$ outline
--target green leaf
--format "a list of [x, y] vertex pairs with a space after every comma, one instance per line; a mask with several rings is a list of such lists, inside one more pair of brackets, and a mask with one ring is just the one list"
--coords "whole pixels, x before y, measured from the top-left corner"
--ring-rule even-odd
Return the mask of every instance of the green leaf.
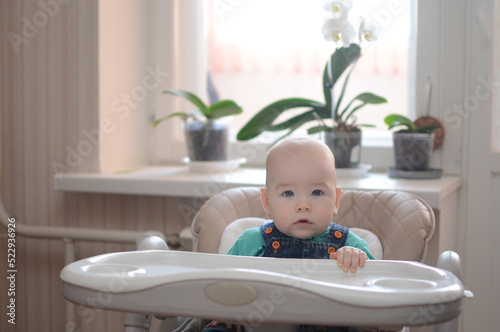
[[329, 79], [328, 75], [327, 66], [326, 66], [323, 73], [323, 94], [324, 92], [325, 103], [329, 109], [331, 109], [332, 101], [332, 88], [330, 82], [329, 84]]
[[208, 107], [205, 115], [209, 119], [215, 119], [227, 116], [239, 114], [243, 111], [241, 107], [237, 105], [235, 101], [229, 100], [221, 100]]
[[268, 129], [268, 131], [282, 131], [288, 129], [286, 133], [277, 139], [272, 145], [276, 144], [280, 140], [292, 134], [296, 130], [304, 124], [311, 121], [318, 120], [318, 118], [329, 118], [329, 113], [325, 107], [321, 109], [312, 109], [304, 113], [298, 115], [294, 117], [279, 124], [275, 125]]
[[416, 128], [413, 122], [408, 118], [402, 115], [398, 114], [389, 114], [391, 115], [387, 115], [384, 119], [384, 121], [389, 127], [389, 129], [391, 129], [398, 126], [406, 126], [410, 131], [415, 132]]
[[373, 94], [374, 93], [364, 92], [366, 93], [359, 94], [356, 98], [356, 99], [369, 104], [376, 104], [387, 103], [387, 99], [384, 98], [380, 96]]
[[299, 125], [295, 126], [290, 127], [288, 132], [281, 136], [276, 140], [273, 142], [271, 146], [275, 145], [277, 142], [290, 135], [297, 129], [301, 126]]
[[254, 116], [239, 132], [236, 138], [241, 141], [248, 140], [254, 138], [263, 132], [273, 127], [272, 123], [282, 114], [288, 110], [303, 107], [310, 107], [316, 110], [324, 110], [325, 105], [313, 100], [302, 98], [290, 98], [277, 101], [265, 107]]
[[348, 47], [343, 47], [339, 48], [335, 51], [331, 57], [332, 64], [331, 65], [331, 73], [333, 81], [333, 86], [343, 73], [349, 66], [360, 58], [361, 53], [361, 49], [358, 44], [353, 43]]
[[329, 126], [325, 126], [321, 125], [320, 126], [316, 126], [312, 127], [307, 130], [308, 134], [313, 134], [321, 132], [329, 132], [333, 131], [333, 128]]
[[194, 94], [186, 91], [176, 90], [166, 90], [161, 93], [166, 94], [170, 94], [172, 95], [181, 97], [186, 99], [192, 103], [205, 115], [207, 111], [207, 107], [205, 103], [198, 97]]
[[331, 81], [328, 72], [328, 63], [326, 64], [323, 76], [323, 89], [325, 98], [325, 102], [327, 105], [331, 105], [331, 89], [333, 88], [340, 77], [349, 66], [360, 58], [361, 53], [361, 49], [358, 44], [353, 43], [348, 47], [341, 47], [336, 50], [332, 55], [330, 59], [331, 61]]
[[269, 130], [272, 131], [279, 131], [292, 128], [298, 128], [304, 124], [313, 121], [317, 121], [316, 116], [323, 119], [325, 118], [329, 118], [329, 112], [325, 108], [319, 109], [314, 108], [289, 119], [283, 122], [272, 126]]
[[357, 111], [366, 105], [367, 105], [366, 101], [355, 107], [347, 114], [343, 120], [343, 122], [347, 123], [348, 119]]
[[176, 113], [175, 113], [168, 115], [170, 116], [163, 117], [154, 121], [153, 126], [153, 128], [156, 128], [159, 124], [165, 120], [175, 117], [180, 117], [184, 120], [186, 120], [190, 115], [191, 114], [180, 112]]
[[[385, 103], [388, 101], [384, 98], [379, 96], [372, 93], [366, 92], [358, 95], [351, 100], [345, 109], [341, 112], [340, 117], [341, 118], [343, 122], [347, 122], [348, 119], [357, 111], [363, 107], [367, 104], [378, 104]], [[363, 103], [355, 107], [344, 117], [344, 116], [348, 111], [349, 109], [356, 100], [361, 102]]]
[[351, 67], [349, 71], [344, 80], [340, 96], [339, 97], [336, 102], [334, 114], [333, 118], [337, 123], [337, 121], [341, 121], [346, 122], [347, 119], [342, 119], [342, 114], [339, 115], [339, 111], [346, 89], [349, 79], [355, 67], [356, 61]]

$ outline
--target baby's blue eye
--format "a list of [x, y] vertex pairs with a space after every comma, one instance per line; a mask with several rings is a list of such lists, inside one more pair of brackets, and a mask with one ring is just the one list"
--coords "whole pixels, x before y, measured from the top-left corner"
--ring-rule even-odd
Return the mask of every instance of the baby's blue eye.
[[320, 190], [314, 190], [313, 189], [312, 196], [320, 196], [324, 193]]
[[292, 191], [288, 190], [284, 192], [283, 193], [282, 195], [286, 197], [290, 197], [294, 196], [294, 193]]

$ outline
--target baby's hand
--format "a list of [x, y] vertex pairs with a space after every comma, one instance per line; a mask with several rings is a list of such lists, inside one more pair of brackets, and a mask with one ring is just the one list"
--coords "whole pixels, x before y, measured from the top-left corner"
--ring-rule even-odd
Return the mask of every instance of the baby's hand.
[[344, 272], [348, 272], [349, 270], [354, 273], [356, 272], [358, 267], [364, 267], [367, 259], [367, 256], [365, 252], [357, 248], [346, 246], [340, 248], [335, 252], [330, 255], [330, 259], [337, 259], [337, 266], [342, 267]]

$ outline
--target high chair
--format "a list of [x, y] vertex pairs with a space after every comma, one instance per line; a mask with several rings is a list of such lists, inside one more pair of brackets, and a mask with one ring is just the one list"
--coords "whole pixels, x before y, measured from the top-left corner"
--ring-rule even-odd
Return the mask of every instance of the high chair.
[[[364, 238], [372, 248], [377, 259], [392, 260], [402, 260], [423, 262], [426, 256], [429, 241], [434, 233], [435, 225], [435, 219], [433, 210], [425, 201], [418, 197], [407, 193], [391, 191], [344, 191], [341, 196], [338, 214], [334, 219], [335, 223], [351, 228], [355, 228], [354, 232]], [[192, 232], [195, 238], [194, 251], [210, 253], [226, 253], [242, 232], [247, 228], [258, 226], [268, 221], [263, 207], [261, 203], [260, 189], [253, 187], [243, 187], [226, 190], [215, 195], [206, 201], [195, 216], [192, 225]]]
[[[244, 230], [265, 223], [267, 217], [260, 201], [260, 188], [245, 187], [226, 190], [208, 199], [195, 216], [192, 226], [195, 253], [143, 249], [164, 249], [158, 239], [150, 238], [143, 241], [136, 252], [108, 254], [98, 256], [70, 264], [61, 273], [64, 297], [73, 302], [82, 303], [85, 298], [109, 293], [110, 301], [100, 307], [136, 313], [127, 315], [127, 331], [148, 331], [152, 314], [162, 318], [169, 316], [201, 317], [246, 324], [246, 331], [295, 331], [299, 324], [359, 326], [368, 329], [400, 330], [404, 326], [436, 325], [435, 331], [456, 331], [463, 298], [473, 296], [462, 286], [460, 259], [453, 251], [442, 254], [438, 265], [446, 270], [431, 267], [418, 262], [424, 261], [435, 226], [434, 213], [427, 203], [418, 197], [407, 193], [388, 191], [347, 191], [342, 193], [338, 214], [333, 221], [347, 227], [366, 240], [373, 255], [380, 260], [367, 262], [366, 266], [355, 273], [344, 273], [328, 260], [275, 259], [224, 255]], [[161, 323], [155, 322], [155, 330], [171, 331], [173, 319], [168, 319]], [[111, 282], [122, 284], [120, 291], [109, 290]]]

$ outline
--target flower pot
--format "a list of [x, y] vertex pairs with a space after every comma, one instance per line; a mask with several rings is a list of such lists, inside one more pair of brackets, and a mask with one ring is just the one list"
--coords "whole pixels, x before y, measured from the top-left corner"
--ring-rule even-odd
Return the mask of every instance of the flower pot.
[[325, 144], [330, 148], [334, 155], [336, 168], [356, 168], [359, 166], [361, 153], [361, 136], [362, 138], [361, 129], [356, 131], [338, 132], [335, 131], [331, 132], [325, 132]]
[[395, 163], [395, 168], [399, 170], [412, 171], [425, 171], [429, 170], [430, 160], [433, 149], [434, 139], [434, 133], [417, 133], [397, 132], [393, 134], [393, 139]]
[[229, 129], [227, 123], [213, 120], [208, 120], [204, 121], [196, 119], [190, 119], [185, 122], [185, 127], [184, 127], [188, 153], [189, 159], [192, 161], [210, 161], [227, 160], [229, 156]]

